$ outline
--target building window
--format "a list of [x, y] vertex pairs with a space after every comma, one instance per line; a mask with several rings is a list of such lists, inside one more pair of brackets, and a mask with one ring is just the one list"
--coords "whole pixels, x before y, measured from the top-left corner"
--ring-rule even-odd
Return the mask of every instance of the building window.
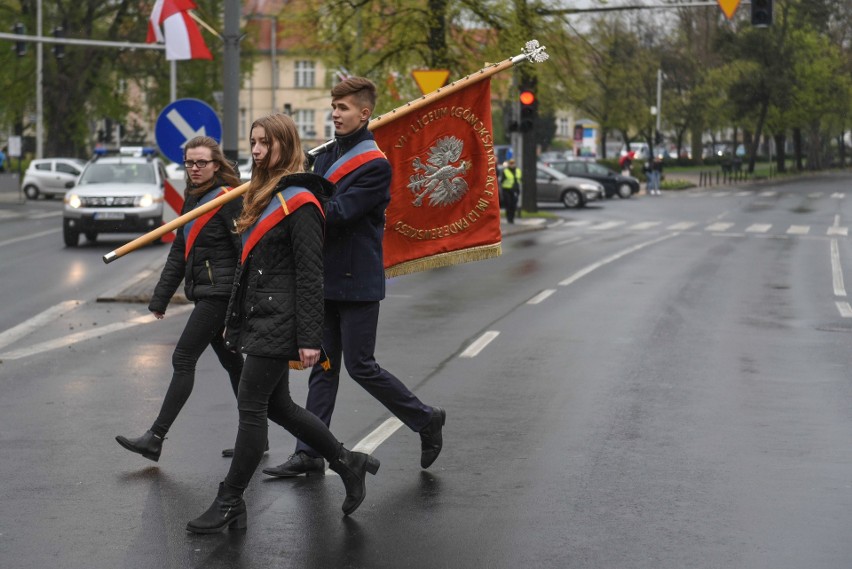
[[295, 61], [295, 88], [311, 88], [315, 87], [315, 64], [313, 61], [303, 60]]
[[311, 138], [315, 138], [316, 136], [315, 123], [315, 111], [311, 109], [303, 109], [294, 111], [293, 119], [299, 131], [300, 137]]
[[324, 127], [324, 138], [328, 140], [329, 139], [333, 138], [334, 134], [334, 126], [332, 118], [332, 113], [333, 112], [329, 111], [326, 116]]
[[558, 118], [557, 121], [557, 136], [566, 138], [570, 138], [572, 135], [572, 130], [570, 125], [570, 121], [566, 118]]

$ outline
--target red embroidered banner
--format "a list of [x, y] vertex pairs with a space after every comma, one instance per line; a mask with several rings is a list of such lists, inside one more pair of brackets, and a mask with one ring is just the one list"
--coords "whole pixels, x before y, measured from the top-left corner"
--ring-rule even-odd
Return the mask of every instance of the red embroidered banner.
[[375, 141], [391, 163], [393, 174], [390, 205], [387, 210], [384, 240], [384, 266], [388, 277], [466, 262], [495, 257], [501, 255], [501, 235], [496, 160], [493, 149], [490, 97], [490, 79], [484, 79], [433, 102], [422, 109], [374, 129]]

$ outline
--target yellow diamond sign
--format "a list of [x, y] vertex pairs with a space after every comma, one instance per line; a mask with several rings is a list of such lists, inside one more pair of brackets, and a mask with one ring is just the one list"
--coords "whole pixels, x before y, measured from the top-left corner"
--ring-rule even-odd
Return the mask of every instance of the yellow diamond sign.
[[740, 0], [717, 0], [719, 6], [725, 15], [728, 20], [732, 19], [740, 3]]
[[412, 70], [411, 74], [424, 95], [432, 92], [445, 85], [449, 76], [449, 70], [428, 70], [423, 69], [419, 70]]

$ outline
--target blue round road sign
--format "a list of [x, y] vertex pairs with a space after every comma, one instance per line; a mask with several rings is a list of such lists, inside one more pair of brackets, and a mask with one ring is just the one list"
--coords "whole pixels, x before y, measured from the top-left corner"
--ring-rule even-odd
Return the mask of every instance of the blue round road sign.
[[221, 123], [214, 109], [204, 102], [197, 99], [188, 98], [174, 101], [164, 108], [157, 120], [155, 128], [156, 141], [162, 153], [173, 162], [182, 162], [184, 155], [183, 149], [186, 142], [194, 137], [205, 135], [214, 138], [217, 142], [221, 142], [222, 130]]

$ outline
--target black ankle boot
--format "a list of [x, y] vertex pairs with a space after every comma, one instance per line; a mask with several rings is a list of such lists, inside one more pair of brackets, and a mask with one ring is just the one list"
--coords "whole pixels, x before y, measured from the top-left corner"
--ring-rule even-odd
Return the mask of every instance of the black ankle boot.
[[153, 461], [158, 462], [161, 453], [163, 438], [159, 437], [149, 430], [140, 437], [133, 439], [129, 439], [122, 436], [116, 436], [115, 439], [121, 446], [130, 451], [140, 454], [144, 457]]
[[344, 514], [348, 516], [358, 508], [366, 496], [365, 481], [366, 472], [375, 475], [381, 465], [379, 460], [367, 454], [356, 452], [351, 452], [342, 447], [337, 458], [329, 462], [329, 468], [340, 475], [346, 490], [346, 497], [342, 507]]
[[199, 517], [187, 523], [186, 530], [190, 532], [202, 534], [218, 533], [229, 527], [233, 530], [244, 530], [247, 526], [247, 515], [245, 503], [241, 494], [235, 493], [227, 488], [224, 483], [220, 483], [218, 495], [206, 512]]

